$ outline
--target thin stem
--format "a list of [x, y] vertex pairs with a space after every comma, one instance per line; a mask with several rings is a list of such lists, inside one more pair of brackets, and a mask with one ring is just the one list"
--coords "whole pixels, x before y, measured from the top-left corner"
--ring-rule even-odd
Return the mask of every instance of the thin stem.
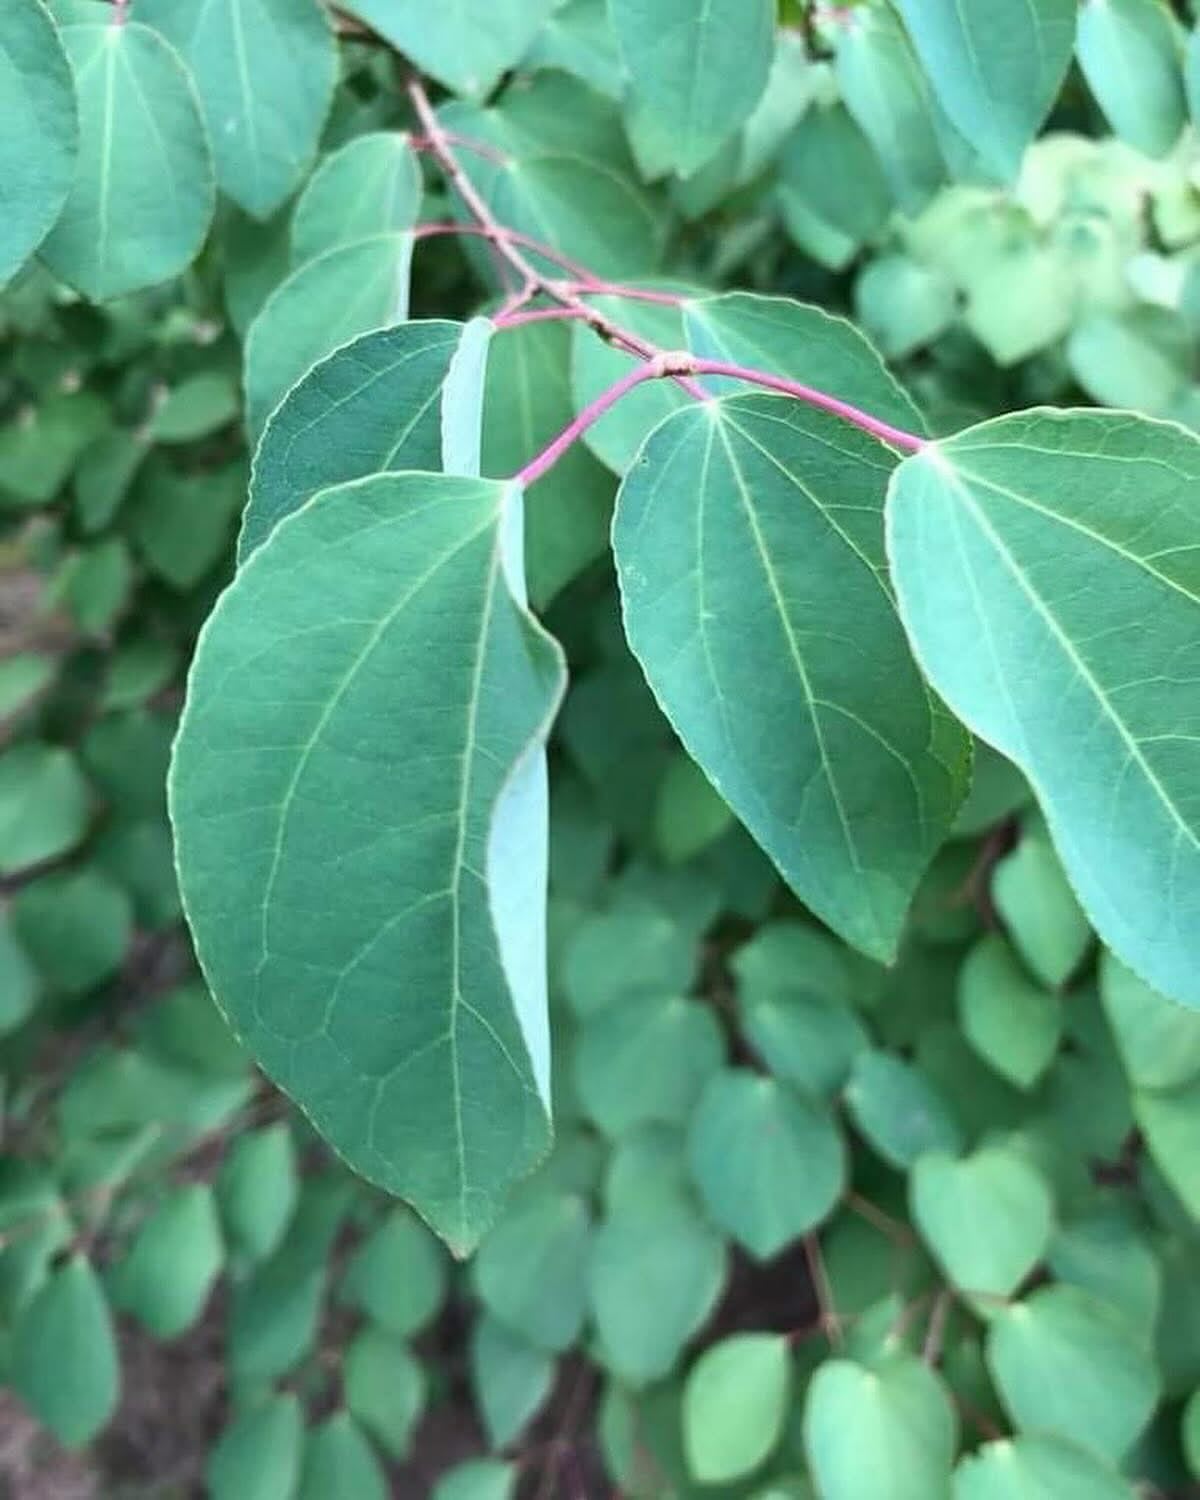
[[580, 315], [573, 309], [561, 307], [531, 309], [523, 309], [518, 305], [510, 309], [504, 307], [491, 319], [495, 326], [500, 329], [517, 327], [531, 323], [551, 321], [578, 320]]
[[918, 452], [926, 446], [926, 439], [881, 421], [851, 404], [812, 387], [745, 366], [719, 360], [693, 359], [689, 367], [689, 374], [720, 376], [736, 379], [787, 395], [839, 417], [882, 442], [909, 452]]
[[842, 1331], [821, 1249], [816, 1234], [809, 1234], [804, 1237], [803, 1246], [818, 1310], [820, 1327], [833, 1349], [840, 1349], [842, 1342]]
[[[479, 156], [495, 164], [504, 165], [509, 159], [501, 152], [487, 143], [472, 137], [447, 131], [443, 133], [446, 140], [455, 146]], [[410, 137], [410, 144], [414, 150], [431, 153], [434, 149], [432, 142], [425, 136], [416, 135]]]
[[[544, 243], [514, 230], [498, 229], [476, 223], [449, 220], [425, 222], [414, 227], [413, 233], [416, 240], [440, 236], [461, 235], [487, 239], [497, 244], [502, 239], [524, 248], [575, 276], [580, 275], [583, 268]], [[538, 273], [532, 272], [540, 291], [545, 279]]]
[[114, 6], [114, 11], [112, 19], [112, 24], [117, 27], [121, 27], [125, 25], [128, 19], [128, 8], [129, 0], [113, 0]]
[[572, 422], [539, 454], [515, 476], [515, 482], [524, 487], [529, 487], [550, 470], [581, 436], [585, 433], [630, 390], [647, 381], [661, 378], [669, 372], [662, 367], [661, 356], [633, 368], [580, 412]]
[[938, 1294], [934, 1302], [922, 1352], [923, 1361], [932, 1366], [940, 1360], [948, 1315], [952, 1300], [952, 1293], [945, 1286]]
[[686, 299], [678, 294], [652, 289], [641, 288], [592, 279], [585, 281], [564, 283], [564, 289], [574, 294], [586, 296], [608, 295], [629, 300], [676, 307], [682, 306]]

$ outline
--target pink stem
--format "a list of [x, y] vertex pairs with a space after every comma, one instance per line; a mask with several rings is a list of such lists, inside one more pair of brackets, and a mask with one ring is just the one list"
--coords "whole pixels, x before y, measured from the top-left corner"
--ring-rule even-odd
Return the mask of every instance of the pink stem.
[[[446, 141], [496, 164], [503, 165], [509, 160], [503, 153], [483, 141], [453, 132], [446, 131], [442, 134]], [[415, 135], [410, 137], [410, 143], [414, 150], [425, 152], [432, 152], [436, 149], [434, 143], [426, 136]]]
[[513, 328], [532, 323], [552, 321], [579, 320], [582, 316], [576, 309], [567, 307], [553, 307], [528, 310], [514, 308], [507, 310], [502, 308], [491, 320], [498, 329]]
[[585, 282], [566, 282], [564, 289], [574, 294], [586, 296], [604, 295], [667, 306], [681, 306], [686, 299], [682, 295], [651, 289], [643, 289], [605, 281], [591, 280]]
[[[689, 376], [710, 375], [737, 379], [787, 395], [843, 419], [878, 440], [899, 449], [915, 452], [926, 447], [926, 439], [887, 424], [854, 406], [824, 392], [769, 373], [723, 361], [696, 358], [685, 352], [659, 354], [633, 369], [588, 404], [563, 431], [514, 478], [527, 488], [549, 471], [581, 435], [588, 430], [629, 391], [646, 381], [671, 377], [691, 387]], [[700, 388], [703, 399], [710, 399], [709, 392]]]
[[[462, 235], [487, 239], [496, 243], [507, 242], [524, 248], [575, 276], [586, 275], [585, 269], [545, 244], [520, 232], [490, 225], [463, 221], [432, 221], [416, 225], [413, 232], [417, 240], [441, 236]], [[589, 277], [586, 284], [589, 289], [594, 289], [595, 285]]]
[[695, 358], [690, 360], [688, 368], [691, 374], [722, 376], [740, 380], [787, 395], [839, 417], [882, 442], [909, 452], [921, 451], [926, 445], [926, 440], [920, 436], [892, 426], [848, 403], [817, 389], [749, 367], [722, 361]]
[[570, 424], [538, 455], [515, 476], [515, 482], [526, 489], [548, 472], [576, 441], [628, 392], [644, 382], [664, 377], [668, 372], [660, 359], [654, 359], [633, 368], [582, 410]]

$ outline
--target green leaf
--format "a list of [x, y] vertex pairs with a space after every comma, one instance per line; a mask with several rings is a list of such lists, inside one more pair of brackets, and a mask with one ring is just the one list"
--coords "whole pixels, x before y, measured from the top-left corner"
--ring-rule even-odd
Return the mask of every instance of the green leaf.
[[414, 321], [360, 337], [321, 360], [295, 385], [270, 418], [257, 449], [239, 542], [238, 558], [240, 566], [284, 517], [299, 509], [320, 490], [369, 475], [394, 470], [439, 470], [442, 464], [441, 395], [464, 325], [442, 321]]
[[1189, 1470], [1193, 1477], [1200, 1477], [1200, 1391], [1196, 1391], [1189, 1400], [1184, 1410], [1183, 1421], [1183, 1444]]
[[[181, 985], [164, 995], [135, 1019], [134, 1026], [139, 1045], [159, 1057], [171, 1067], [222, 1077], [242, 1078], [247, 1070], [248, 1059], [225, 1023], [204, 984], [197, 980]], [[253, 1138], [242, 1136], [239, 1142]]]
[[589, 1292], [603, 1363], [620, 1378], [635, 1387], [662, 1378], [673, 1369], [686, 1343], [712, 1313], [726, 1276], [723, 1242], [677, 1194], [648, 1200], [621, 1200], [596, 1232], [590, 1266]]
[[1055, 1500], [1135, 1500], [1135, 1491], [1117, 1473], [1086, 1450], [1056, 1437], [1036, 1433], [987, 1443], [961, 1460], [954, 1474], [953, 1500], [1029, 1500], [1036, 1495]]
[[567, 1350], [577, 1338], [584, 1320], [586, 1296], [586, 1267], [592, 1229], [586, 1201], [576, 1195], [540, 1194], [514, 1202], [484, 1240], [475, 1262], [475, 1285], [481, 1301], [494, 1317], [537, 1347], [555, 1353]]
[[1063, 1029], [1062, 1004], [1059, 999], [1031, 981], [1001, 936], [989, 933], [973, 947], [962, 969], [959, 982], [959, 1012], [964, 1033], [977, 1053], [1008, 1081], [1027, 1091], [1040, 1079], [1055, 1059]]
[[1112, 1033], [1131, 1084], [1137, 1089], [1171, 1089], [1200, 1076], [1200, 1016], [1161, 996], [1107, 951], [1101, 956], [1101, 995]]
[[445, 1296], [446, 1280], [443, 1252], [423, 1225], [404, 1209], [393, 1210], [376, 1230], [361, 1244], [347, 1269], [342, 1288], [343, 1297], [357, 1306], [378, 1325], [403, 1338], [416, 1333], [438, 1313]]
[[432, 1491], [431, 1500], [511, 1500], [518, 1475], [516, 1465], [493, 1459], [483, 1459], [464, 1462], [445, 1472]]
[[126, 1258], [114, 1269], [113, 1298], [159, 1339], [173, 1339], [192, 1325], [200, 1315], [225, 1258], [213, 1194], [207, 1184], [193, 1184], [173, 1190], [144, 1222]]
[[[926, 674], [957, 716], [1021, 767], [1034, 787], [1070, 880], [1100, 937], [1133, 969], [1165, 994], [1200, 1006], [1200, 809], [1192, 748], [1198, 723], [1193, 696], [1175, 684], [1196, 635], [1198, 590], [1192, 493], [1200, 473], [1200, 444], [1183, 430], [1142, 418], [1081, 412], [1007, 416], [932, 445], [897, 470], [888, 504], [890, 557], [904, 621]], [[1098, 601], [1103, 601], [1105, 629], [1096, 633]]]
[[[955, 812], [952, 780], [933, 747], [934, 729], [929, 697], [911, 660], [883, 576], [879, 510], [890, 465], [888, 449], [834, 419], [784, 398], [749, 396], [686, 409], [657, 428], [621, 488], [613, 530], [627, 636], [660, 702], [689, 751], [804, 902], [848, 941], [877, 958], [893, 956], [912, 893]], [[745, 660], [756, 662], [754, 693], [745, 693]], [[856, 495], [853, 511], [844, 506], [847, 488]]]
[[843, 1359], [828, 1360], [819, 1367], [808, 1388], [803, 1419], [804, 1447], [821, 1497], [830, 1500], [942, 1500], [949, 1495], [949, 1476], [957, 1445], [957, 1420], [948, 1394], [937, 1375], [920, 1361], [906, 1355], [896, 1355], [870, 1367]]
[[1079, 9], [1077, 55], [1083, 74], [1115, 133], [1136, 149], [1152, 157], [1166, 156], [1178, 139], [1188, 116], [1182, 76], [1182, 33], [1173, 16], [1161, 0], [1093, 0]]
[[1134, 1115], [1145, 1137], [1149, 1153], [1182, 1201], [1194, 1220], [1200, 1220], [1200, 1079], [1193, 1078], [1189, 1083], [1170, 1091], [1136, 1090], [1133, 1097]]
[[[545, 767], [538, 750], [562, 691], [562, 655], [519, 602], [519, 561], [503, 554], [514, 494], [500, 484], [430, 475], [380, 476], [328, 492], [287, 519], [247, 562], [209, 620], [193, 669], [171, 777], [171, 801], [185, 906], [214, 995], [265, 1070], [294, 1097], [358, 1172], [410, 1201], [459, 1252], [476, 1244], [507, 1185], [534, 1165], [548, 1144], [549, 1068], [542, 961], [546, 826], [537, 791]], [[340, 898], [332, 908], [317, 872], [337, 864]], [[377, 717], [380, 690], [391, 704], [385, 722]], [[503, 893], [489, 876], [493, 868], [506, 871]], [[322, 600], [321, 623], [314, 625], [311, 602]], [[265, 648], [261, 620], [274, 622]]]
[[299, 265], [333, 248], [378, 234], [411, 229], [419, 217], [423, 185], [417, 160], [407, 135], [399, 132], [379, 132], [359, 136], [321, 162], [296, 204], [291, 229], [293, 260]]
[[524, 59], [525, 66], [546, 69], [560, 69], [577, 77], [599, 92], [615, 100], [619, 100], [625, 90], [625, 79], [615, 37], [609, 22], [607, 0], [565, 0], [550, 14]]
[[244, 500], [246, 477], [243, 461], [237, 460], [221, 468], [198, 473], [181, 473], [156, 454], [144, 467], [131, 508], [130, 530], [149, 568], [177, 590], [187, 590], [200, 582], [226, 555], [235, 518]]
[[234, 1247], [254, 1260], [266, 1258], [279, 1246], [296, 1206], [299, 1189], [296, 1158], [290, 1131], [285, 1121], [239, 1137], [232, 1144], [220, 1170], [216, 1188], [224, 1227]]
[[847, 1184], [845, 1150], [836, 1124], [826, 1109], [766, 1077], [743, 1070], [726, 1070], [715, 1075], [706, 1086], [689, 1125], [688, 1149], [691, 1170], [711, 1219], [760, 1260], [767, 1260], [826, 1219]]
[[234, 380], [222, 371], [206, 371], [190, 377], [171, 389], [153, 415], [148, 434], [154, 441], [165, 443], [191, 442], [217, 431], [232, 421], [238, 412], [238, 393]]
[[1051, 1286], [999, 1312], [989, 1329], [986, 1356], [998, 1392], [1019, 1431], [1040, 1431], [1069, 1439], [1115, 1463], [1125, 1455], [1150, 1419], [1159, 1397], [1159, 1376], [1147, 1347], [1132, 1333], [1122, 1314], [1085, 1292], [1069, 1286]]
[[69, 751], [32, 741], [14, 745], [0, 756], [0, 876], [11, 875], [24, 868], [64, 855], [80, 842], [86, 831], [91, 809], [89, 788]]
[[1015, 766], [982, 741], [973, 741], [971, 790], [959, 810], [953, 829], [954, 836], [966, 838], [978, 835], [1019, 810], [1031, 800], [1031, 793], [1025, 779]]
[[811, 258], [831, 270], [843, 270], [867, 241], [883, 229], [892, 207], [887, 181], [868, 140], [842, 103], [835, 103], [811, 106], [788, 139], [779, 160], [778, 195], [785, 223], [792, 240]]
[[200, 251], [214, 213], [214, 188], [209, 145], [193, 84], [178, 56], [154, 31], [138, 24], [104, 25], [67, 26], [61, 37], [73, 70], [79, 110], [80, 150], [74, 181], [61, 215], [39, 251], [50, 270], [95, 302], [110, 299], [166, 280], [184, 271]]
[[23, 411], [15, 422], [9, 422], [0, 433], [0, 511], [44, 504], [52, 499], [66, 482], [82, 453], [106, 429], [108, 418], [106, 405], [87, 390], [74, 393], [54, 393], [34, 408]]
[[[483, 430], [483, 472], [498, 479], [516, 473], [566, 427], [574, 415], [569, 370], [571, 335], [567, 328], [548, 322], [507, 329], [489, 348]], [[574, 445], [526, 494], [526, 559], [531, 600], [536, 609], [544, 609], [559, 591], [607, 548], [614, 488], [612, 479], [583, 443]]]
[[1143, 306], [1119, 313], [1098, 309], [1076, 322], [1065, 347], [1071, 370], [1086, 393], [1099, 404], [1130, 408], [1154, 416], [1170, 416], [1188, 388], [1191, 375], [1191, 339], [1184, 324], [1161, 308]]
[[389, 1488], [386, 1475], [368, 1440], [349, 1413], [340, 1409], [308, 1433], [305, 1443], [303, 1465], [296, 1500], [388, 1500]]
[[842, 99], [877, 154], [892, 195], [902, 212], [909, 216], [920, 212], [946, 180], [946, 168], [935, 127], [934, 106], [928, 85], [902, 26], [889, 5], [877, 3], [850, 8], [836, 25], [835, 70]]
[[51, 583], [49, 597], [66, 608], [83, 635], [99, 636], [111, 631], [117, 618], [126, 608], [133, 583], [133, 566], [128, 547], [121, 538], [113, 538], [68, 554]]
[[402, 1341], [382, 1330], [368, 1328], [357, 1335], [347, 1350], [344, 1371], [346, 1405], [350, 1412], [384, 1448], [393, 1459], [402, 1460], [408, 1456], [414, 1430], [426, 1403], [426, 1380], [421, 1366]]
[[390, 327], [407, 319], [413, 239], [409, 231], [381, 233], [340, 245], [305, 263], [272, 292], [249, 328], [245, 348], [246, 424], [252, 441], [256, 441], [277, 406], [314, 366], [342, 345], [369, 331]]
[[586, 1022], [580, 1032], [575, 1053], [575, 1082], [583, 1112], [607, 1134], [615, 1137], [647, 1121], [682, 1123], [689, 1115], [704, 1084], [718, 1070], [724, 1055], [723, 1038], [711, 1010], [686, 997], [659, 992], [609, 1005]]
[[479, 98], [491, 92], [504, 72], [520, 61], [553, 8], [553, 0], [458, 0], [452, 5], [420, 9], [396, 6], [389, 0], [347, 0], [345, 11], [360, 18], [421, 70], [455, 93]]
[[661, 908], [649, 902], [627, 899], [610, 911], [589, 915], [579, 924], [564, 955], [562, 985], [574, 1014], [584, 1019], [609, 1006], [636, 999], [653, 1003], [656, 996], [685, 993], [690, 989], [697, 959], [688, 933]]
[[470, 1368], [475, 1399], [490, 1445], [495, 1449], [505, 1448], [519, 1435], [549, 1396], [554, 1382], [555, 1364], [552, 1357], [485, 1313], [474, 1323], [470, 1349]]
[[116, 428], [102, 434], [83, 451], [74, 473], [75, 512], [82, 530], [89, 535], [104, 530], [114, 519], [147, 452], [146, 444], [135, 434]]
[[913, 1217], [920, 1232], [955, 1288], [968, 1297], [998, 1299], [1010, 1296], [1044, 1256], [1051, 1237], [1053, 1204], [1048, 1190], [1038, 1171], [1019, 1155], [996, 1147], [983, 1147], [973, 1155], [957, 1161], [941, 1152], [930, 1152], [916, 1161], [910, 1180], [910, 1200]]
[[0, 915], [0, 1038], [17, 1028], [31, 1015], [37, 1000], [39, 991], [38, 976], [14, 932], [10, 918], [6, 912]]
[[111, 1419], [117, 1404], [120, 1376], [112, 1318], [101, 1285], [88, 1260], [77, 1254], [50, 1276], [21, 1312], [13, 1332], [9, 1375], [16, 1391], [38, 1419], [67, 1447], [77, 1447], [89, 1441]]
[[4, 184], [4, 220], [0, 230], [0, 286], [8, 282], [43, 240], [59, 216], [71, 187], [78, 148], [78, 122], [71, 69], [50, 14], [39, 0], [22, 0], [6, 7], [0, 19], [0, 102], [6, 127], [0, 140], [0, 179]]
[[181, 7], [173, 0], [135, 0], [134, 16], [159, 31], [177, 49], [193, 75], [211, 136], [218, 186], [237, 204], [260, 220], [268, 218], [287, 199], [312, 165], [337, 78], [337, 52], [330, 20], [319, 0], [208, 0], [203, 4]]
[[[697, 356], [737, 363], [812, 386], [859, 407], [892, 424], [919, 434], [926, 430], [921, 413], [864, 335], [851, 323], [820, 308], [787, 298], [737, 292], [689, 300], [683, 309], [686, 344]], [[712, 380], [715, 389], [734, 391], [741, 389], [738, 381]]]
[[899, 1057], [883, 1051], [861, 1051], [855, 1058], [844, 1098], [856, 1128], [885, 1161], [906, 1172], [923, 1153], [934, 1151], [956, 1153], [963, 1145], [960, 1129], [944, 1100], [920, 1071]]
[[23, 888], [12, 901], [13, 928], [38, 971], [51, 989], [68, 994], [81, 994], [111, 977], [121, 967], [132, 933], [132, 910], [126, 894], [97, 871], [83, 868], [69, 874], [48, 876]]
[[869, 261], [855, 282], [855, 307], [857, 318], [885, 356], [891, 359], [903, 359], [935, 340], [954, 322], [957, 311], [957, 294], [953, 282], [936, 267], [925, 266], [905, 255], [879, 255]]
[[744, 1334], [731, 1336], [708, 1348], [688, 1373], [683, 1400], [684, 1443], [690, 1472], [702, 1484], [730, 1483], [754, 1471], [771, 1455], [781, 1438], [791, 1387], [791, 1358], [788, 1338], [769, 1334]]
[[1116, 1207], [1100, 1207], [1062, 1226], [1049, 1247], [1048, 1264], [1058, 1280], [1080, 1287], [1120, 1309], [1144, 1338], [1153, 1336], [1162, 1300], [1162, 1273], [1160, 1264], [1134, 1214]]
[[750, 115], [766, 87], [771, 62], [775, 12], [773, 0], [710, 0], [699, 9], [691, 0], [610, 0], [609, 13], [630, 79], [632, 104], [664, 143], [663, 165], [686, 177], [705, 164]]
[[1005, 182], [1016, 177], [1024, 152], [1050, 111], [1071, 60], [1075, 34], [1075, 0], [995, 0], [987, 5], [962, 5], [959, 0], [897, 0], [899, 9], [941, 105], [952, 124], [996, 177]]
[[0, 664], [0, 719], [9, 720], [23, 713], [34, 704], [55, 676], [55, 664], [50, 658], [30, 652], [11, 656]]
[[655, 835], [661, 857], [668, 864], [682, 864], [709, 847], [734, 824], [732, 812], [697, 765], [687, 755], [679, 754], [670, 761], [659, 786], [655, 812]]
[[210, 1456], [206, 1472], [208, 1494], [215, 1500], [291, 1500], [299, 1474], [303, 1441], [303, 1420], [296, 1395], [277, 1395], [235, 1417], [225, 1429]]
[[1053, 988], [1063, 987], [1080, 965], [1092, 942], [1091, 928], [1068, 881], [1041, 820], [1026, 819], [1018, 847], [999, 862], [992, 875], [993, 901], [1024, 961], [1042, 983]]

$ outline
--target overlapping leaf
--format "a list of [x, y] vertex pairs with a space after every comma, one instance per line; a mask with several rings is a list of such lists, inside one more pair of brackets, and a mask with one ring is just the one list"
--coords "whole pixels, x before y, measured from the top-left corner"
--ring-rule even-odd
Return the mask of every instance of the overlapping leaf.
[[1199, 444], [1180, 428], [1122, 414], [1033, 412], [992, 421], [924, 450], [897, 471], [889, 501], [889, 550], [903, 618], [929, 679], [960, 718], [1022, 768], [1036, 792], [1068, 874], [1100, 936], [1127, 964], [1165, 994], [1200, 1006], [1200, 621]]
[[538, 788], [517, 770], [547, 728], [563, 685], [560, 653], [519, 605], [519, 556], [507, 555], [511, 492], [501, 484], [431, 475], [377, 476], [323, 495], [282, 523], [247, 563], [211, 618], [198, 653], [172, 771], [172, 808], [185, 904], [214, 993], [267, 1071], [298, 1100], [341, 1153], [364, 1175], [410, 1200], [459, 1250], [471, 1247], [494, 1212], [499, 1193], [544, 1151], [548, 1137], [548, 1054], [538, 941], [542, 920], [537, 898], [516, 909], [496, 881], [524, 897], [539, 860], [536, 800], [512, 807], [513, 789], [535, 799]]

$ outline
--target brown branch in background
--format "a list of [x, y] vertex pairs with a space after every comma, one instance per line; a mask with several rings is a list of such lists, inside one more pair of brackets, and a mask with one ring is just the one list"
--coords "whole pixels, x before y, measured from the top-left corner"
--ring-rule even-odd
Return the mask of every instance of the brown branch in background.
[[948, 1316], [952, 1301], [952, 1293], [948, 1287], [943, 1287], [936, 1296], [933, 1305], [922, 1351], [922, 1359], [930, 1366], [936, 1365], [940, 1361]]
[[836, 1310], [832, 1291], [817, 1235], [813, 1233], [804, 1237], [803, 1246], [819, 1314], [818, 1325], [833, 1349], [840, 1349], [843, 1341], [841, 1321]]

